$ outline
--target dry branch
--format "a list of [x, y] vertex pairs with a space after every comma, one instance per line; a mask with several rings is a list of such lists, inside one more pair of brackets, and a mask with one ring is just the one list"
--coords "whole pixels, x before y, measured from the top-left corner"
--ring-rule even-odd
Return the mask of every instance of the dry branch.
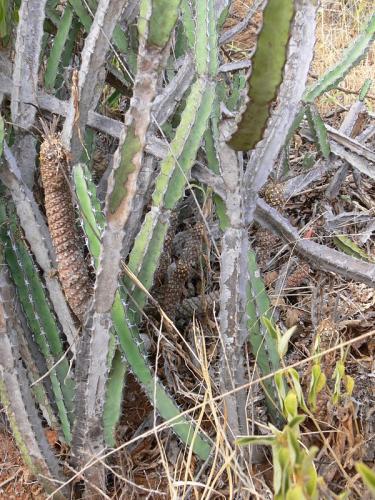
[[59, 321], [73, 352], [75, 352], [75, 341], [77, 334], [76, 328], [70, 311], [65, 301], [65, 297], [58, 280], [54, 275], [56, 268], [56, 259], [50, 236], [43, 216], [34, 198], [33, 194], [25, 184], [23, 180], [15, 158], [6, 143], [4, 143], [4, 156], [7, 167], [3, 166], [0, 169], [0, 179], [9, 190], [15, 205], [19, 219], [27, 240], [38, 264], [43, 272], [43, 276], [50, 298]]
[[318, 269], [339, 274], [343, 277], [364, 283], [375, 288], [375, 264], [370, 264], [354, 258], [333, 249], [310, 240], [301, 238], [298, 232], [279, 212], [268, 205], [262, 200], [258, 200], [255, 213], [255, 219], [258, 223], [267, 228], [279, 236], [286, 242], [291, 245], [293, 249], [305, 259], [314, 267]]

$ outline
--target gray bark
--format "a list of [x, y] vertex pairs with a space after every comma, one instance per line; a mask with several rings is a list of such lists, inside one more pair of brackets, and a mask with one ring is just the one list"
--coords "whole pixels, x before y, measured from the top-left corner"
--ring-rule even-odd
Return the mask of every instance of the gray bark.
[[268, 205], [262, 200], [258, 200], [255, 213], [255, 220], [263, 226], [267, 228], [276, 234], [286, 242], [292, 245], [296, 253], [309, 262], [312, 266], [322, 270], [339, 274], [346, 278], [361, 282], [373, 287], [375, 287], [375, 264], [371, 264], [349, 256], [343, 253], [310, 240], [301, 238], [298, 232], [279, 212]]
[[28, 130], [33, 124], [35, 119], [36, 109], [32, 104], [36, 105], [36, 93], [38, 81], [38, 76], [39, 62], [43, 32], [43, 24], [45, 16], [45, 8], [46, 0], [23, 0], [19, 14], [19, 21], [17, 29], [17, 36], [15, 48], [15, 57], [13, 75], [11, 102], [11, 111], [13, 123], [22, 128]]
[[25, 182], [28, 187], [32, 188], [33, 184], [36, 158], [36, 141], [34, 137], [25, 134], [34, 124], [36, 112], [36, 99], [38, 80], [38, 72], [44, 21], [46, 0], [23, 0], [19, 14], [19, 21], [17, 29], [17, 37], [15, 47], [15, 57], [13, 69], [13, 77], [11, 91], [11, 111], [12, 121], [15, 126], [16, 137], [14, 151], [17, 161]]
[[78, 77], [78, 88], [79, 96], [72, 95], [68, 106], [68, 110], [62, 133], [62, 139], [72, 156], [72, 162], [75, 163], [78, 161], [83, 148], [85, 126], [86, 126], [90, 109], [94, 110], [99, 100], [105, 79], [105, 61], [113, 31], [124, 7], [126, 0], [100, 0], [95, 15], [90, 31], [86, 39], [82, 53], [82, 62]]
[[[247, 230], [244, 224], [244, 219], [242, 193], [242, 164], [239, 160], [237, 154], [226, 145], [227, 126], [223, 124], [221, 130], [221, 135], [219, 145], [219, 156], [223, 182], [225, 186], [226, 195], [226, 206], [230, 224], [223, 234], [221, 246], [220, 273], [220, 334], [221, 346], [220, 359], [221, 393], [225, 394], [235, 388], [245, 384], [245, 372], [244, 343], [247, 337], [246, 317], [247, 283], [248, 279], [247, 260], [249, 249]], [[232, 441], [233, 437], [247, 433], [246, 405], [246, 391], [241, 391], [223, 397], [223, 401], [226, 407], [227, 423], [229, 430], [228, 437]]]
[[73, 353], [75, 352], [75, 342], [77, 335], [75, 324], [69, 309], [66, 303], [65, 297], [58, 280], [54, 275], [56, 267], [56, 259], [49, 233], [43, 216], [34, 198], [32, 191], [27, 187], [23, 181], [22, 176], [15, 159], [6, 143], [4, 141], [4, 156], [7, 166], [0, 167], [0, 179], [9, 190], [15, 205], [18, 216], [28, 242], [38, 264], [43, 272], [43, 276], [49, 295], [51, 301], [63, 331], [69, 343]]
[[[61, 480], [62, 476], [59, 465], [46, 439], [35, 405], [31, 391], [27, 382], [27, 375], [23, 366], [18, 343], [18, 339], [22, 332], [22, 328], [15, 314], [16, 309], [14, 305], [17, 300], [16, 292], [10, 281], [6, 266], [2, 264], [0, 274], [0, 395], [13, 430], [19, 431], [19, 442], [28, 466], [48, 491], [52, 493], [55, 488], [54, 479]], [[56, 498], [67, 498], [62, 494], [57, 494]], [[65, 488], [62, 493], [67, 493]]]

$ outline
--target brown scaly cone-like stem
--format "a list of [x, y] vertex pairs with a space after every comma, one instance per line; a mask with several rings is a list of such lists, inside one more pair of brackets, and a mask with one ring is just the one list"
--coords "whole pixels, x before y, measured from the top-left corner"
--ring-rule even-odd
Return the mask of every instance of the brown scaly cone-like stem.
[[90, 282], [87, 266], [80, 246], [75, 219], [75, 215], [70, 188], [68, 181], [69, 170], [68, 155], [61, 142], [60, 135], [52, 131], [45, 130], [44, 140], [40, 149], [40, 171], [45, 197], [45, 207], [49, 229], [56, 254], [58, 273], [67, 301], [77, 318], [82, 321], [92, 292], [92, 286]]

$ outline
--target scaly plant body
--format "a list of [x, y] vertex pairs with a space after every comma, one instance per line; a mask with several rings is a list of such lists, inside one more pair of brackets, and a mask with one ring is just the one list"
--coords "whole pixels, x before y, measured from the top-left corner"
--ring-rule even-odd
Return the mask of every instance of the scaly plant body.
[[49, 228], [56, 254], [59, 277], [69, 304], [76, 316], [82, 321], [90, 297], [92, 289], [85, 260], [81, 248], [75, 222], [75, 215], [68, 178], [69, 174], [68, 155], [58, 134], [46, 131], [40, 154], [40, 172], [44, 190], [45, 206]]

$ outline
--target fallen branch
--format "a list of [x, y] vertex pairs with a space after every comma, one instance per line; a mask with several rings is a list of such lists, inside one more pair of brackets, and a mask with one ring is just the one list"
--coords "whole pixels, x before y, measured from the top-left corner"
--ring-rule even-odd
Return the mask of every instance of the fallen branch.
[[[310, 262], [313, 267], [323, 270], [336, 273], [346, 278], [365, 283], [371, 286], [375, 287], [375, 265], [367, 263], [349, 256], [338, 251], [310, 240], [301, 238], [297, 230], [276, 210], [271, 207], [261, 199], [258, 199], [256, 204], [255, 217], [256, 222], [265, 227], [281, 238], [287, 243], [294, 246], [295, 251], [303, 258]], [[220, 196], [226, 196], [223, 192], [223, 183], [222, 179], [201, 165], [196, 165], [192, 171], [193, 177], [200, 182], [207, 184], [214, 192]]]
[[273, 232], [289, 244], [293, 246], [294, 250], [314, 267], [320, 270], [337, 273], [347, 279], [350, 279], [364, 283], [375, 288], [375, 264], [370, 264], [360, 260], [356, 259], [324, 245], [321, 245], [311, 240], [301, 238], [298, 232], [279, 212], [268, 205], [262, 200], [258, 198], [255, 214], [255, 220], [260, 224]]

